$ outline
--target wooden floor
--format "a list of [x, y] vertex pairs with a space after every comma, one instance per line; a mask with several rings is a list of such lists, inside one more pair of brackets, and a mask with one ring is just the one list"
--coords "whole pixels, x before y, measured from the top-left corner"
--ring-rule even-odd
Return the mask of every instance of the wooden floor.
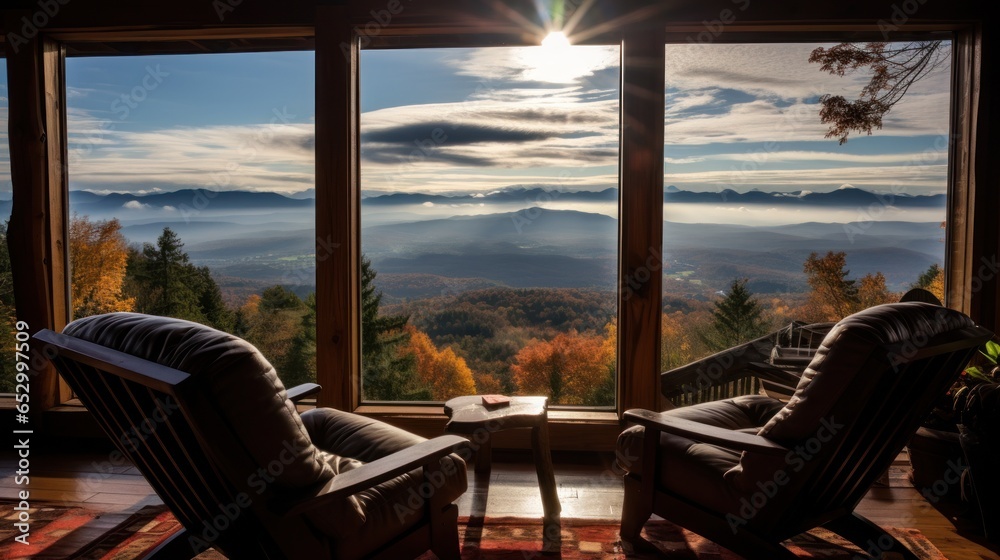
[[[32, 505], [46, 503], [79, 505], [113, 514], [126, 514], [149, 504], [160, 503], [138, 471], [128, 464], [113, 464], [108, 453], [78, 452], [69, 454], [41, 454], [31, 456], [30, 489]], [[951, 560], [1000, 559], [997, 546], [988, 544], [976, 533], [978, 529], [974, 520], [946, 515], [934, 507], [909, 485], [905, 477], [906, 463], [897, 463], [892, 470], [888, 486], [873, 488], [857, 510], [883, 526], [917, 527]], [[563, 518], [581, 518], [617, 522], [620, 518], [622, 499], [621, 481], [611, 468], [612, 457], [593, 453], [585, 458], [554, 457]], [[489, 517], [516, 516], [539, 517], [542, 509], [533, 467], [529, 456], [497, 454], [487, 493], [484, 487], [485, 478], [470, 482], [470, 490], [459, 501], [460, 515], [482, 515], [484, 510]], [[14, 484], [15, 458], [5, 449], [0, 459], [0, 499], [12, 500], [20, 488]], [[61, 543], [68, 554], [88, 541], [85, 533], [78, 541]], [[94, 527], [94, 532], [99, 535], [103, 527]]]

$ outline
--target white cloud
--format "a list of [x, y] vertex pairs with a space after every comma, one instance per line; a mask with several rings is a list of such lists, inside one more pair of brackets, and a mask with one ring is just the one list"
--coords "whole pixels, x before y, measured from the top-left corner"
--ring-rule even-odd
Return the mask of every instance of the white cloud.
[[130, 210], [144, 210], [150, 208], [149, 204], [144, 203], [134, 200], [126, 202], [121, 207]]
[[601, 70], [618, 66], [620, 61], [619, 48], [609, 46], [574, 46], [566, 48], [557, 48], [535, 46], [525, 47], [490, 48], [462, 50], [449, 61], [459, 75], [468, 75], [490, 80], [509, 80], [532, 81], [559, 84], [572, 84], [588, 77]]
[[179, 127], [139, 132], [118, 130], [108, 127], [100, 128], [100, 120], [82, 111], [71, 111], [69, 115], [70, 143], [69, 153], [71, 180], [75, 188], [85, 187], [91, 190], [126, 191], [136, 192], [135, 184], [163, 184], [169, 188], [194, 187], [216, 190], [265, 190], [277, 192], [292, 192], [314, 187], [313, 124], [282, 125], [262, 124]]
[[836, 189], [845, 183], [870, 190], [883, 191], [893, 190], [898, 193], [915, 195], [943, 193], [947, 182], [947, 164], [942, 164], [923, 165], [872, 166], [862, 167], [834, 167], [815, 169], [775, 169], [761, 168], [744, 170], [734, 167], [730, 169], [680, 173], [666, 169], [665, 182], [683, 189], [698, 190], [710, 190], [729, 188], [742, 192], [755, 187], [768, 191], [797, 191], [807, 187], [818, 192], [824, 192]]
[[665, 163], [674, 165], [707, 161], [751, 162], [758, 166], [787, 163], [812, 162], [815, 168], [831, 167], [843, 163], [881, 165], [890, 164], [913, 165], [944, 164], [948, 159], [947, 144], [942, 141], [940, 150], [931, 148], [920, 152], [872, 154], [858, 154], [803, 150], [769, 151], [758, 149], [748, 150], [744, 152], [712, 154], [694, 158], [665, 158]]

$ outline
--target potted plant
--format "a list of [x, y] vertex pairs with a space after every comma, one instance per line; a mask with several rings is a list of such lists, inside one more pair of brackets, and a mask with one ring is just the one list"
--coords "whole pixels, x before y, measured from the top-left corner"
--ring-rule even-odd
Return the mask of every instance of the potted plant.
[[980, 351], [979, 365], [971, 365], [962, 372], [959, 379], [939, 401], [928, 418], [910, 440], [907, 447], [911, 467], [910, 478], [915, 487], [933, 504], [940, 501], [957, 502], [964, 500], [978, 502], [987, 531], [987, 536], [996, 539], [999, 535], [990, 535], [989, 523], [997, 524], [995, 506], [1000, 489], [991, 478], [1000, 468], [1000, 454], [997, 450], [1000, 440], [1000, 344], [989, 340]]
[[1000, 358], [1000, 344], [989, 341], [982, 353], [992, 366], [988, 373], [972, 367], [975, 383], [968, 386], [964, 392], [959, 427], [961, 446], [969, 468], [974, 500], [978, 505], [986, 537], [993, 542], [1000, 542], [1000, 486], [996, 479], [996, 473], [1000, 471], [1000, 368], [997, 363]]

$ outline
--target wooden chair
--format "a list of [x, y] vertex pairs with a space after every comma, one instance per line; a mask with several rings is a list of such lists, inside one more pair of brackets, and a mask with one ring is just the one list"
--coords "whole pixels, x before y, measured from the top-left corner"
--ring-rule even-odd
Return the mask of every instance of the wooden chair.
[[781, 541], [821, 525], [847, 538], [869, 552], [893, 551], [908, 559], [917, 558], [898, 541], [853, 511], [875, 480], [886, 470], [931, 408], [936, 397], [945, 392], [979, 346], [993, 335], [959, 312], [920, 302], [881, 305], [842, 319], [827, 335], [787, 404], [762, 396], [747, 396], [679, 408], [660, 413], [637, 409], [626, 411], [625, 418], [636, 425], [623, 432], [618, 441], [619, 464], [626, 471], [621, 533], [624, 542], [644, 547], [639, 531], [650, 515], [655, 513], [749, 558], [795, 559]]
[[185, 528], [155, 552], [161, 558], [191, 557], [212, 545], [230, 558], [412, 558], [430, 549], [443, 559], [459, 559], [457, 508], [452, 502], [467, 486], [464, 461], [452, 452], [468, 450], [466, 438], [445, 435], [428, 441], [375, 420], [331, 409], [314, 409], [299, 415], [291, 399], [319, 389], [315, 384], [286, 392], [273, 369], [254, 347], [235, 337], [191, 322], [133, 314], [112, 314], [76, 320], [60, 334], [43, 329], [34, 338], [115, 444], [135, 465]]

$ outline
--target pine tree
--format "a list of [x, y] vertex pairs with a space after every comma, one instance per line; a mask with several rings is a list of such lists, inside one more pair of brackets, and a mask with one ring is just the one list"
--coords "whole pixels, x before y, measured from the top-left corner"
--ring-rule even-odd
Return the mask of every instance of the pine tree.
[[206, 320], [199, 304], [199, 294], [195, 288], [199, 283], [199, 275], [197, 269], [191, 264], [180, 239], [169, 227], [165, 227], [155, 246], [148, 243], [144, 244], [141, 254], [135, 256], [130, 265], [135, 269], [129, 272], [137, 279], [135, 288], [139, 290], [136, 298], [137, 310], [150, 314], [190, 320], [204, 323]]
[[384, 401], [407, 400], [431, 400], [431, 390], [419, 380], [416, 370], [416, 360], [412, 353], [403, 352], [409, 338], [404, 328], [409, 320], [408, 315], [379, 315], [382, 293], [375, 287], [374, 280], [377, 274], [367, 257], [362, 256], [361, 262], [362, 376], [362, 390], [364, 399]]
[[236, 324], [235, 314], [224, 302], [221, 290], [211, 275], [210, 269], [206, 266], [196, 268], [198, 282], [196, 290], [198, 294], [198, 305], [207, 325], [226, 332], [232, 332]]
[[166, 226], [154, 245], [146, 242], [140, 250], [133, 248], [128, 249], [126, 281], [124, 290], [134, 301], [135, 310], [140, 312], [189, 320], [205, 324], [224, 331], [237, 333], [237, 316], [224, 302], [221, 290], [213, 278], [209, 267], [196, 267], [183, 250], [184, 244], [173, 230]]
[[730, 348], [766, 334], [769, 330], [768, 322], [763, 315], [763, 309], [758, 301], [746, 287], [748, 279], [734, 279], [727, 294], [722, 300], [715, 302], [710, 329], [710, 345], [717, 349]]
[[300, 322], [300, 328], [292, 339], [285, 361], [282, 373], [282, 378], [287, 387], [309, 382], [315, 382], [316, 378], [316, 302], [315, 293], [310, 293], [304, 300], [306, 311], [303, 315]]

